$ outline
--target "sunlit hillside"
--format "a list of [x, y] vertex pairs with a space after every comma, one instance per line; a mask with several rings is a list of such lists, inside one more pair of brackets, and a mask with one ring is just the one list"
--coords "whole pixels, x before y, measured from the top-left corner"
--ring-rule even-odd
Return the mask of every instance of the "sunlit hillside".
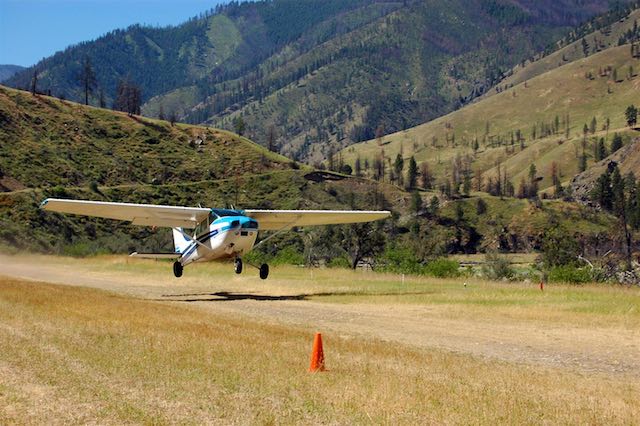
[[496, 174], [495, 165], [500, 164], [502, 174], [506, 170], [508, 178], [515, 184], [527, 173], [531, 164], [535, 164], [542, 181], [541, 188], [551, 185], [550, 168], [555, 161], [559, 169], [561, 181], [569, 179], [579, 172], [579, 158], [582, 154], [585, 124], [590, 129], [595, 118], [595, 132], [586, 134], [585, 152], [588, 166], [594, 164], [593, 143], [603, 137], [609, 147], [615, 131], [621, 134], [627, 144], [635, 133], [627, 127], [624, 114], [627, 105], [640, 103], [640, 60], [631, 56], [629, 44], [612, 48], [545, 73], [455, 112], [417, 127], [349, 147], [341, 152], [343, 161], [353, 166], [357, 158], [370, 163], [384, 155], [386, 162], [389, 166], [400, 152], [405, 159], [414, 156], [418, 162], [427, 162], [440, 182], [451, 176], [452, 163], [457, 156], [467, 157], [476, 176], [482, 175], [485, 180]]

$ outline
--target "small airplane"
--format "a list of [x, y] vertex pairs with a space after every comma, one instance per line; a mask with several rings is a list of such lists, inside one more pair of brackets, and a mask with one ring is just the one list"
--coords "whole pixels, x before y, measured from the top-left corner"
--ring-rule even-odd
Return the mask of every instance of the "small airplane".
[[[39, 206], [48, 211], [128, 221], [135, 225], [159, 227], [169, 227], [173, 229], [174, 253], [132, 253], [131, 257], [154, 259], [175, 259], [173, 270], [175, 277], [182, 277], [184, 266], [197, 261], [210, 261], [234, 259], [234, 270], [239, 275], [243, 269], [242, 257], [254, 248], [259, 231], [277, 231], [257, 244], [261, 244], [278, 234], [294, 227], [368, 222], [386, 218], [392, 214], [388, 211], [334, 211], [312, 210], [240, 210], [108, 202], [47, 198]], [[263, 264], [258, 268], [260, 279], [267, 279], [269, 272], [269, 265]], [[185, 229], [193, 230], [189, 234]]]

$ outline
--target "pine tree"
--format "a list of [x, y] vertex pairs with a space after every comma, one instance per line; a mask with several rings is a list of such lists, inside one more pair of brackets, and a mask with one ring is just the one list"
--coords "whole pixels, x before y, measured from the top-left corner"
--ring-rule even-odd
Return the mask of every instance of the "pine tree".
[[236, 133], [241, 136], [243, 135], [246, 129], [246, 124], [242, 116], [238, 115], [233, 121], [233, 126], [234, 128]]
[[611, 183], [612, 207], [613, 213], [619, 217], [625, 214], [626, 207], [625, 196], [625, 183], [621, 175], [618, 167], [616, 166], [611, 174]]
[[275, 127], [272, 125], [268, 127], [267, 136], [267, 149], [270, 151], [274, 152], [275, 150], [276, 135], [276, 131]]
[[579, 162], [579, 171], [582, 172], [586, 171], [587, 165], [587, 156], [584, 150], [584, 148], [581, 157], [580, 155]]
[[598, 178], [591, 192], [591, 200], [596, 203], [600, 205], [600, 207], [606, 210], [611, 210], [612, 207], [613, 197], [611, 189], [611, 181], [609, 173], [605, 172]]
[[611, 175], [612, 208], [614, 213], [619, 219], [621, 223], [625, 238], [627, 270], [631, 268], [631, 250], [632, 252], [631, 243], [631, 233], [629, 232], [628, 225], [627, 206], [625, 190], [625, 179], [623, 179], [617, 166], [616, 166]]
[[463, 193], [467, 198], [470, 194], [471, 188], [471, 178], [470, 173], [466, 172], [464, 173], [463, 182]]
[[522, 177], [520, 182], [516, 196], [521, 199], [528, 198], [528, 187], [526, 181], [524, 177]]
[[638, 111], [635, 105], [631, 105], [626, 109], [625, 114], [626, 121], [629, 127], [633, 127], [637, 124], [637, 119]]
[[622, 148], [622, 136], [614, 132], [613, 136], [613, 140], [611, 143], [611, 152], [612, 154], [621, 148]]
[[422, 208], [422, 199], [418, 191], [416, 190], [412, 192], [411, 205], [411, 210], [416, 213], [416, 214], [420, 212]]
[[538, 189], [537, 170], [535, 164], [531, 164], [529, 170], [528, 174], [529, 180], [528, 193], [528, 197], [531, 198], [536, 197], [538, 193]]
[[34, 67], [34, 70], [32, 76], [31, 82], [31, 86], [30, 90], [33, 96], [37, 94], [37, 84], [39, 76], [39, 72], [38, 72], [37, 68]]
[[602, 160], [607, 157], [607, 151], [605, 143], [604, 138], [600, 138], [600, 139], [597, 144], [596, 155], [596, 161], [598, 161]]
[[395, 174], [398, 180], [398, 184], [401, 184], [403, 168], [404, 168], [404, 161], [400, 153], [398, 153], [395, 160], [394, 164], [394, 168]]
[[82, 63], [80, 73], [78, 77], [78, 80], [81, 84], [85, 97], [85, 105], [89, 105], [88, 104], [89, 95], [92, 94], [97, 84], [96, 76], [92, 66], [90, 58], [87, 56], [85, 56]]
[[407, 175], [407, 187], [410, 189], [414, 188], [416, 185], [418, 170], [417, 164], [413, 155], [410, 159]]
[[431, 173], [427, 162], [425, 161], [426, 162], [422, 162], [420, 167], [421, 171], [421, 183], [423, 188], [429, 190], [433, 188], [433, 177]]

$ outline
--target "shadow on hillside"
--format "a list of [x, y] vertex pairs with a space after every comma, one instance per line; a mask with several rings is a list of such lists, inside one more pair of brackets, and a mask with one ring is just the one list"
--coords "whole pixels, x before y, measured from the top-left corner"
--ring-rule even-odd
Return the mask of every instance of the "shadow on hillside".
[[433, 294], [433, 291], [423, 291], [419, 292], [398, 292], [376, 293], [348, 292], [322, 292], [292, 295], [278, 295], [280, 296], [226, 292], [204, 293], [176, 294], [169, 294], [161, 295], [161, 298], [153, 300], [160, 301], [191, 302], [220, 302], [245, 300], [266, 301], [302, 301], [314, 297], [347, 296], [405, 296]]

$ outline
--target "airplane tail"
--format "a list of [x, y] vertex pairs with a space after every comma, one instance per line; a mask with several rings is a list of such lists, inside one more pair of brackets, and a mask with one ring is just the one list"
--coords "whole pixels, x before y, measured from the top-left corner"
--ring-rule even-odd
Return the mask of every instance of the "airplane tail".
[[174, 248], [176, 253], [184, 253], [185, 249], [190, 245], [190, 241], [186, 239], [182, 232], [184, 232], [182, 228], [174, 228], [173, 231]]

